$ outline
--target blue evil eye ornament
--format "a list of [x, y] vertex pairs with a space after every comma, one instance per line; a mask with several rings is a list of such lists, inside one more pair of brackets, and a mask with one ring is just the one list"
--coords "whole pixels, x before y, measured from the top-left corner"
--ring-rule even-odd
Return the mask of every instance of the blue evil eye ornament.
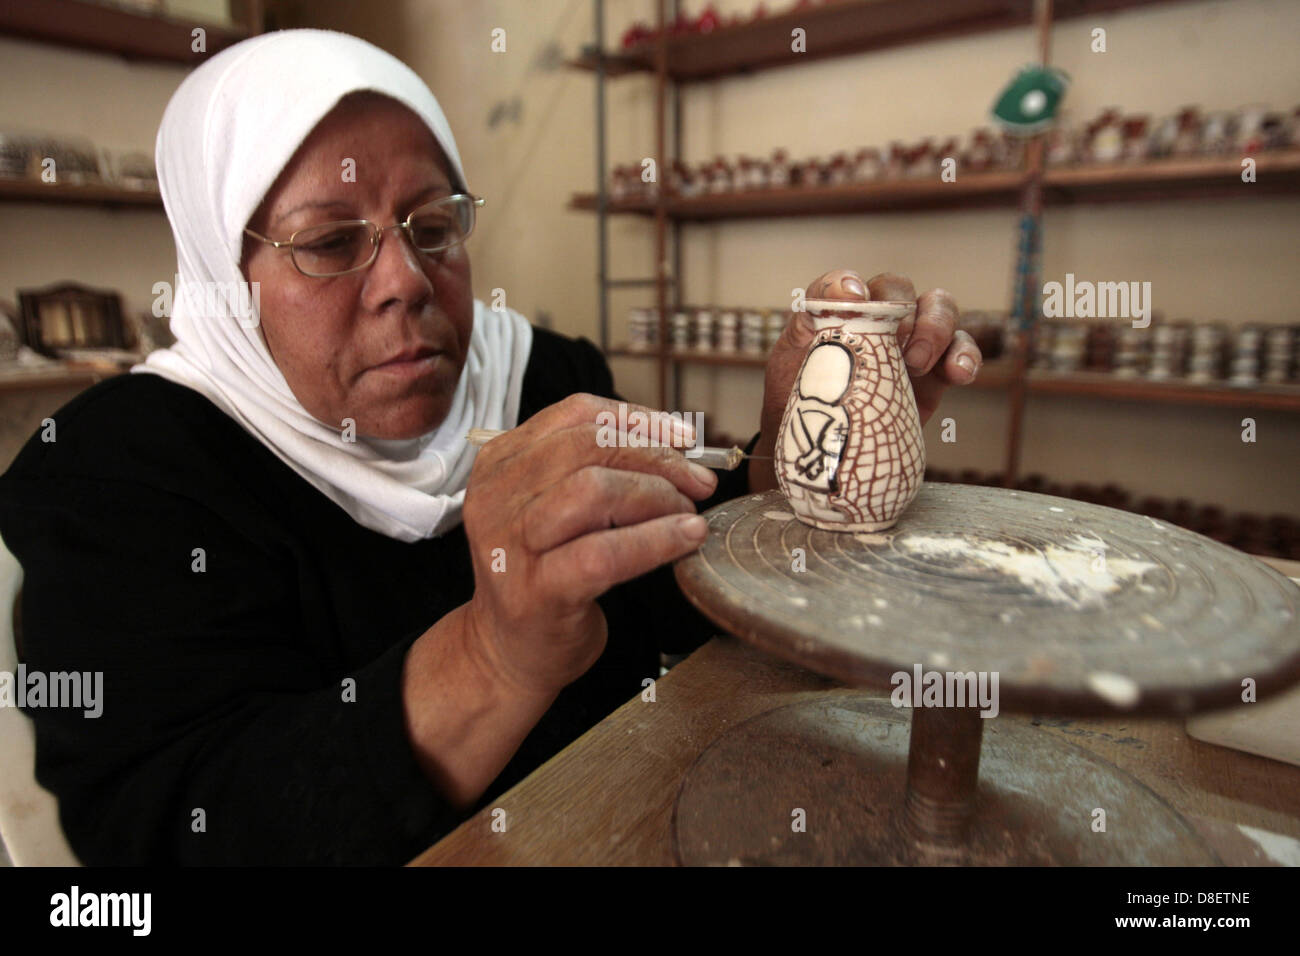
[[1033, 64], [1024, 68], [1015, 76], [999, 96], [992, 110], [993, 117], [1009, 134], [1020, 136], [1031, 136], [1047, 128], [1055, 119], [1062, 99], [1069, 84], [1069, 77], [1064, 71]]

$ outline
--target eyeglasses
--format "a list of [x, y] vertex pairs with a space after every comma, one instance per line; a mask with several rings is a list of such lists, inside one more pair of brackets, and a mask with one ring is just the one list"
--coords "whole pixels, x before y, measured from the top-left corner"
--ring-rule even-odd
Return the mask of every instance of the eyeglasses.
[[482, 206], [486, 200], [471, 195], [457, 194], [428, 203], [414, 210], [405, 221], [386, 228], [368, 220], [336, 221], [297, 230], [286, 240], [277, 241], [246, 228], [245, 233], [278, 249], [289, 247], [294, 267], [308, 277], [330, 277], [344, 275], [368, 268], [377, 259], [382, 233], [394, 228], [402, 230], [416, 249], [426, 254], [439, 252], [464, 242], [474, 229], [476, 208]]

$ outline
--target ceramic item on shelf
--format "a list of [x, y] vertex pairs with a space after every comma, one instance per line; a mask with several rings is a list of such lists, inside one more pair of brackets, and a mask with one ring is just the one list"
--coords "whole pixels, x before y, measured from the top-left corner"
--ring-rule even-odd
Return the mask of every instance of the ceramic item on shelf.
[[1137, 162], [1145, 160], [1148, 155], [1149, 138], [1148, 134], [1149, 120], [1148, 116], [1128, 116], [1122, 122], [1123, 148], [1122, 156], [1126, 161]]
[[884, 170], [885, 177], [891, 179], [901, 177], [905, 171], [908, 150], [901, 142], [895, 141], [890, 144], [888, 158]]
[[733, 171], [731, 166], [723, 157], [718, 157], [712, 165], [711, 174], [708, 178], [709, 191], [713, 193], [724, 193], [732, 191], [735, 187]]
[[720, 313], [717, 318], [717, 327], [716, 350], [722, 353], [733, 353], [737, 351], [738, 345], [738, 317], [736, 312], [728, 310]]
[[1092, 126], [1090, 146], [1092, 161], [1101, 163], [1112, 162], [1122, 158], [1124, 144], [1122, 123], [1118, 109], [1111, 108], [1104, 111], [1102, 115]]
[[863, 148], [857, 151], [853, 165], [852, 178], [855, 182], [866, 182], [873, 181], [881, 176], [883, 172], [883, 167], [878, 149], [872, 148]]
[[938, 160], [935, 154], [932, 140], [925, 139], [907, 150], [904, 157], [903, 175], [907, 178], [926, 178], [937, 177], [938, 169]]
[[1200, 150], [1203, 127], [1203, 122], [1199, 109], [1193, 106], [1183, 107], [1177, 118], [1177, 132], [1174, 140], [1172, 152], [1174, 156], [1188, 156], [1197, 154]]
[[738, 190], [750, 190], [762, 188], [767, 184], [763, 180], [761, 168], [757, 162], [746, 156], [741, 156], [737, 163], [735, 185]]
[[1286, 116], [1279, 112], [1270, 112], [1264, 117], [1260, 128], [1257, 149], [1278, 149], [1285, 148], [1288, 144], [1289, 135]]
[[789, 319], [790, 313], [779, 310], [770, 310], [765, 315], [764, 347], [766, 351], [771, 351], [783, 333]]
[[1179, 131], [1179, 117], [1175, 115], [1169, 115], [1161, 118], [1153, 127], [1147, 143], [1147, 157], [1154, 159], [1171, 157], [1174, 153]]
[[1149, 378], [1155, 380], [1164, 380], [1181, 377], [1183, 373], [1185, 362], [1186, 328], [1173, 324], [1162, 324], [1152, 326], [1152, 346], [1149, 366], [1146, 373]]
[[826, 180], [828, 185], [835, 186], [847, 185], [851, 181], [852, 167], [845, 152], [837, 152], [832, 157], [826, 168]]
[[990, 131], [986, 129], [979, 129], [973, 131], [965, 156], [964, 167], [974, 172], [981, 172], [988, 171], [992, 166], [993, 162], [992, 139]]
[[747, 310], [742, 313], [740, 324], [740, 351], [749, 354], [762, 354], [764, 350], [764, 319], [762, 314], [755, 310]]
[[651, 347], [650, 334], [651, 334], [649, 316], [647, 310], [643, 308], [631, 308], [628, 314], [628, 334], [627, 345], [628, 349], [638, 351], [647, 350]]
[[1254, 104], [1240, 108], [1237, 114], [1237, 123], [1234, 131], [1236, 151], [1249, 155], [1263, 147], [1263, 129], [1264, 123], [1269, 114], [1268, 107], [1262, 104]]
[[1062, 122], [1052, 126], [1047, 134], [1046, 163], [1050, 166], [1062, 166], [1074, 163], [1076, 147], [1074, 130]]
[[620, 164], [614, 166], [610, 176], [609, 191], [609, 195], [611, 199], [616, 201], [621, 200], [627, 197], [627, 186], [626, 167]]
[[695, 348], [704, 351], [711, 351], [715, 348], [714, 333], [714, 316], [712, 310], [706, 308], [696, 309], [695, 318]]
[[1032, 349], [1029, 362], [1030, 367], [1044, 369], [1050, 368], [1051, 356], [1058, 327], [1060, 323], [1050, 320], [1043, 320], [1038, 322], [1032, 341]]
[[825, 180], [825, 170], [821, 161], [815, 158], [811, 158], [796, 166], [799, 184], [804, 187], [813, 188], [823, 185]]
[[678, 311], [673, 314], [670, 327], [671, 335], [671, 345], [674, 350], [686, 350], [691, 347], [690, 334], [691, 317], [686, 311]]
[[867, 301], [840, 286], [841, 273], [833, 273], [811, 286], [805, 305], [816, 329], [787, 404], [776, 443], [776, 474], [793, 513], [806, 524], [831, 531], [872, 532], [892, 527], [919, 491], [925, 469], [925, 452], [918, 409], [896, 335], [901, 322], [915, 313], [915, 302]]
[[791, 167], [788, 155], [784, 149], [777, 149], [773, 152], [769, 172], [769, 185], [774, 188], [784, 188], [790, 186], [792, 178]]
[[1276, 384], [1288, 381], [1291, 362], [1291, 329], [1286, 326], [1269, 327], [1265, 334], [1265, 361], [1263, 378], [1267, 382]]
[[1189, 359], [1188, 380], [1198, 383], [1210, 383], [1220, 380], [1222, 376], [1224, 330], [1221, 325], [1214, 323], [1200, 323], [1193, 328], [1191, 336], [1191, 354]]
[[1003, 132], [995, 144], [995, 154], [998, 168], [1006, 170], [1017, 170], [1023, 167], [1025, 158], [1026, 140], [1008, 132]]
[[1117, 346], [1115, 325], [1109, 322], [1098, 322], [1089, 325], [1086, 337], [1084, 367], [1091, 371], [1108, 373], [1113, 370]]
[[1060, 326], [1054, 341], [1050, 357], [1052, 371], [1067, 373], [1076, 371], [1082, 366], [1084, 359], [1087, 330], [1086, 326], [1074, 324]]
[[1253, 387], [1259, 384], [1260, 349], [1263, 335], [1262, 331], [1258, 326], [1246, 325], [1238, 328], [1233, 338], [1233, 352], [1229, 372], [1229, 384], [1238, 387]]
[[1121, 378], [1131, 378], [1137, 376], [1147, 368], [1147, 348], [1149, 336], [1146, 329], [1136, 329], [1129, 325], [1121, 325], [1118, 331], [1113, 374]]
[[1205, 120], [1202, 135], [1202, 148], [1205, 153], [1212, 155], [1225, 155], [1232, 151], [1235, 145], [1238, 117], [1233, 113], [1226, 110], [1209, 113]]

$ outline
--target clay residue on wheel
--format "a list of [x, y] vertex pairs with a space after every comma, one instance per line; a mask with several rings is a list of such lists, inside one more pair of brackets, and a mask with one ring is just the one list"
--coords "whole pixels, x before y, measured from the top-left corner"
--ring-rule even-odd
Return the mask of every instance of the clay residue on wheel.
[[929, 534], [906, 534], [895, 537], [894, 548], [919, 558], [959, 569], [986, 570], [1016, 581], [1022, 588], [1053, 603], [1076, 609], [1103, 606], [1108, 596], [1123, 589], [1148, 571], [1157, 569], [1158, 564], [1109, 554], [1110, 548], [1100, 538], [1078, 535], [1060, 543], [1050, 543], [1038, 548], [1021, 547], [1005, 540], [957, 535]]

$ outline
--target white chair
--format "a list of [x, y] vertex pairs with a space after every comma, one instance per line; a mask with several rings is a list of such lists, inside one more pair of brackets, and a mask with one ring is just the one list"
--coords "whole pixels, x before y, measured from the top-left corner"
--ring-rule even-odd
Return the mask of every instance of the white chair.
[[[0, 836], [13, 863], [18, 866], [80, 866], [68, 843], [60, 825], [57, 799], [35, 780], [35, 734], [32, 720], [15, 706], [0, 706]], [[22, 567], [0, 539], [0, 670], [16, 676], [18, 665], [14, 628], [14, 609], [22, 582]]]

